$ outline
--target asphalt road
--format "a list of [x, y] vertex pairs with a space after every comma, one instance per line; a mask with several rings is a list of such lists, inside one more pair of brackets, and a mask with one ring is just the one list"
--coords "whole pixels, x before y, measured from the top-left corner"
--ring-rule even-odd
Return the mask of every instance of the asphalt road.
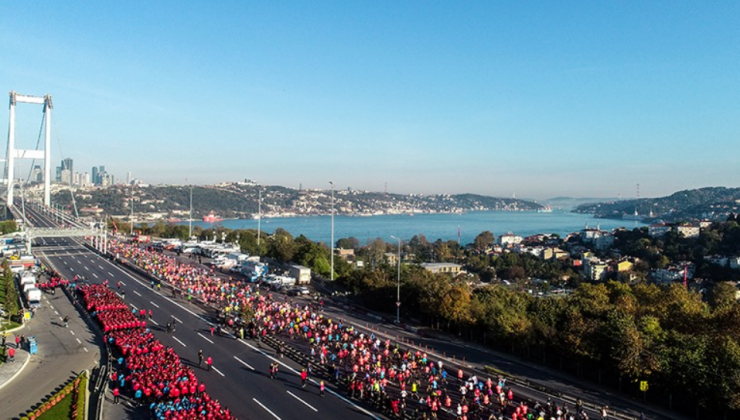
[[[151, 288], [148, 280], [121, 267], [94, 253], [74, 240], [67, 238], [50, 238], [36, 241], [35, 252], [44, 256], [61, 275], [71, 279], [75, 274], [84, 276], [92, 283], [101, 283], [107, 280], [113, 289], [120, 280], [126, 302], [138, 309], [152, 310], [153, 316], [149, 324], [156, 337], [164, 344], [174, 348], [185, 364], [192, 366], [200, 380], [205, 383], [209, 394], [223, 403], [240, 419], [320, 419], [333, 418], [352, 419], [383, 418], [338, 394], [328, 387], [325, 397], [320, 397], [317, 384], [312, 383], [302, 390], [299, 375], [301, 366], [286, 358], [278, 359], [271, 347], [258, 342], [209, 335], [212, 320], [195, 305], [182, 300], [174, 300]], [[211, 356], [213, 360], [213, 371], [206, 371], [204, 367], [198, 367], [197, 350], [202, 350], [205, 357]], [[272, 360], [281, 364], [278, 380], [269, 379], [268, 368]], [[51, 222], [27, 207], [26, 212], [32, 214], [34, 224], [50, 226]], [[168, 334], [164, 326], [171, 319], [177, 320], [176, 332]]]
[[[335, 393], [328, 387], [326, 397], [320, 398], [315, 383], [301, 390], [298, 374], [301, 367], [286, 358], [278, 360], [272, 348], [258, 342], [210, 336], [210, 327], [214, 320], [198, 306], [160, 294], [149, 286], [149, 280], [121, 267], [95, 254], [74, 239], [46, 239], [46, 246], [37, 249], [46, 255], [60, 273], [69, 278], [77, 274], [87, 277], [92, 283], [100, 283], [107, 279], [113, 288], [118, 280], [122, 282], [127, 301], [135, 307], [154, 311], [151, 327], [158, 339], [176, 350], [185, 363], [192, 364], [199, 378], [205, 382], [209, 393], [227, 406], [240, 418], [286, 419], [307, 416], [362, 418], [384, 418], [369, 411], [368, 407], [358, 405]], [[458, 361], [464, 356], [469, 368], [479, 368], [484, 364], [492, 365], [598, 406], [603, 404], [618, 408], [623, 413], [635, 419], [644, 410], [650, 419], [681, 418], [673, 413], [667, 416], [659, 410], [650, 414], [650, 408], [607, 392], [570, 381], [566, 377], [508, 357], [497, 355], [478, 346], [447, 338], [424, 338], [391, 324], [384, 324], [369, 316], [346, 310], [327, 299], [326, 312], [331, 317], [340, 318], [361, 328], [368, 327], [381, 335], [413, 341], [416, 345], [427, 346], [450, 357], [455, 353]], [[528, 387], [514, 387], [515, 393], [529, 399], [544, 402], [550, 395]], [[214, 358], [214, 371], [208, 372], [197, 367], [197, 353], [199, 349]], [[280, 379], [272, 380], [266, 375], [270, 361], [278, 361], [281, 365]], [[178, 322], [177, 332], [168, 335], [163, 326], [172, 318]], [[44, 216], [27, 209], [38, 225], [52, 225]], [[588, 416], [595, 419], [597, 412], [591, 409]]]

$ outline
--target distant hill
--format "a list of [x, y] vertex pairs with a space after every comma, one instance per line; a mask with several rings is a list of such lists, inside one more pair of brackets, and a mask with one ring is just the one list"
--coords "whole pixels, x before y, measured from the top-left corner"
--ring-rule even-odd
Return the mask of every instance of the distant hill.
[[588, 197], [584, 198], [580, 197], [557, 197], [551, 198], [542, 201], [542, 203], [546, 204], [555, 209], [570, 210], [575, 209], [577, 206], [595, 203], [617, 201], [617, 198], [600, 198]]
[[740, 209], [740, 188], [711, 187], [680, 191], [665, 197], [602, 202], [598, 203], [579, 205], [573, 212], [592, 214], [597, 217], [604, 218], [621, 219], [625, 217], [632, 217], [636, 212], [641, 217], [651, 220], [661, 219], [665, 221], [675, 221], [697, 219], [725, 219], [729, 213], [737, 213]]
[[[267, 216], [311, 215], [327, 214], [331, 212], [331, 190], [300, 190], [279, 186], [259, 186], [240, 183], [223, 183], [210, 186], [194, 186], [192, 190], [193, 218], [199, 218], [211, 211], [224, 218], [250, 217], [258, 212], [258, 187], [262, 195], [262, 213]], [[337, 214], [354, 215], [366, 215], [412, 213], [447, 213], [492, 210], [537, 210], [544, 206], [531, 201], [508, 198], [501, 198], [472, 194], [443, 195], [391, 194], [376, 192], [345, 190], [334, 190], [334, 203]], [[155, 186], [140, 186], [134, 188], [134, 210], [138, 213], [161, 213], [163, 217], [186, 217], [190, 207], [190, 186], [159, 185]], [[105, 188], [77, 189], [75, 193], [75, 203], [78, 209], [100, 206], [107, 215], [127, 215], [130, 211], [131, 186], [118, 185]], [[70, 191], [62, 191], [54, 194], [54, 201], [68, 206], [72, 205]]]

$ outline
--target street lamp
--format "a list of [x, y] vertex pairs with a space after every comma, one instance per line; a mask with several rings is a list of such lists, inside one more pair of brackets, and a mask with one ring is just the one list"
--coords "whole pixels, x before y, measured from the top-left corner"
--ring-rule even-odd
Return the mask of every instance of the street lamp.
[[188, 241], [190, 241], [192, 237], [192, 231], [193, 211], [193, 186], [191, 183], [190, 188], [190, 197], [189, 218], [189, 232]]
[[391, 234], [391, 238], [398, 240], [398, 247], [397, 270], [397, 292], [396, 309], [397, 307], [396, 314], [396, 323], [400, 325], [400, 308], [401, 304], [400, 297], [400, 287], [401, 265], [401, 248], [402, 240], [399, 238], [392, 235]]
[[333, 181], [329, 181], [331, 188], [331, 242], [330, 246], [331, 252], [330, 259], [331, 257], [331, 269], [330, 278], [333, 282], [334, 278], [334, 185]]
[[261, 186], [258, 185], [258, 222], [257, 243], [257, 253], [259, 254], [260, 247], [261, 225]]

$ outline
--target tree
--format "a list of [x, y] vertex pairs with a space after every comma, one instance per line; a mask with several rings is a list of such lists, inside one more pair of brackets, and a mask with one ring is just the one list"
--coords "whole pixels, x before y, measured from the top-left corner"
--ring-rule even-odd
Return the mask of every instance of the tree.
[[484, 231], [477, 235], [474, 240], [473, 244], [475, 249], [480, 251], [484, 251], [489, 249], [493, 246], [495, 239], [494, 235], [489, 231]]
[[714, 311], [721, 311], [726, 310], [737, 304], [736, 293], [737, 295], [737, 287], [731, 282], [718, 282], [712, 289], [709, 296], [709, 302]]
[[343, 238], [339, 239], [336, 243], [336, 248], [343, 249], [358, 249], [360, 246], [360, 240], [355, 237], [351, 237], [347, 238]]
[[282, 228], [278, 228], [273, 234], [268, 249], [268, 254], [272, 257], [282, 262], [288, 262], [292, 261], [296, 250], [296, 245], [291, 234]]

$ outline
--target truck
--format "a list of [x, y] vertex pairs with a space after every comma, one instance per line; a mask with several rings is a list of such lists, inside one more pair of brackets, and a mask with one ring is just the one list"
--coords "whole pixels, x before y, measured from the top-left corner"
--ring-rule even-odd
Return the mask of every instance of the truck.
[[255, 282], [259, 280], [263, 276], [267, 274], [268, 270], [268, 266], [262, 263], [256, 262], [247, 261], [242, 267], [242, 274], [248, 278], [250, 282]]
[[41, 303], [40, 301], [41, 299], [41, 292], [39, 289], [35, 288], [30, 288], [32, 289], [29, 289], [25, 292], [28, 304], [32, 307], [39, 307]]

